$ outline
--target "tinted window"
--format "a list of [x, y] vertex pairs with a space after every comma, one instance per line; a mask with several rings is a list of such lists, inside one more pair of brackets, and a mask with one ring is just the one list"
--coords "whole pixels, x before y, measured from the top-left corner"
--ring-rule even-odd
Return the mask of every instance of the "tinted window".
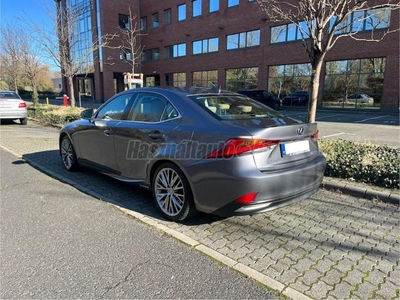
[[131, 94], [126, 94], [118, 96], [112, 100], [102, 108], [101, 108], [97, 114], [96, 118], [100, 119], [111, 120], [120, 120], [125, 119], [125, 116], [128, 109], [131, 105], [133, 96], [134, 94], [129, 93]]
[[188, 96], [201, 107], [206, 110], [213, 113], [217, 117], [227, 120], [238, 119], [245, 119], [268, 118], [280, 116], [280, 114], [266, 106], [245, 96], [221, 94], [219, 95], [204, 95]]
[[160, 95], [148, 93], [140, 93], [135, 102], [132, 108], [131, 112], [129, 116], [129, 120], [141, 122], [158, 122], [162, 120], [166, 120], [174, 118], [178, 116], [178, 113], [175, 108], [171, 105], [167, 99]]

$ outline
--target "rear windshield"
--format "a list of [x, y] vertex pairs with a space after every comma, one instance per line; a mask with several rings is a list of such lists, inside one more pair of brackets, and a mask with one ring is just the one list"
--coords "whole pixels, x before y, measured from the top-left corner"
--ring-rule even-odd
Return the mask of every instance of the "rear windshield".
[[9, 99], [20, 99], [20, 98], [17, 93], [11, 92], [0, 92], [0, 99], [4, 98]]
[[282, 115], [277, 112], [257, 101], [249, 98], [243, 95], [238, 95], [220, 94], [218, 95], [195, 95], [187, 96], [201, 107], [220, 119], [227, 120], [243, 119], [266, 118], [274, 118]]

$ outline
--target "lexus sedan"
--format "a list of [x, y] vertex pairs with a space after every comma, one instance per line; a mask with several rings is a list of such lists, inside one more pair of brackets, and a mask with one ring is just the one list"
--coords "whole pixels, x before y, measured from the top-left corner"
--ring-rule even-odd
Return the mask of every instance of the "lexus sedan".
[[22, 125], [27, 125], [27, 103], [22, 100], [18, 94], [13, 91], [4, 90], [0, 90], [0, 119], [7, 119], [14, 120], [18, 119]]
[[195, 88], [189, 89], [140, 88], [125, 91], [116, 95], [96, 110], [91, 109], [83, 111], [80, 119], [64, 126], [60, 132], [59, 140], [60, 152], [63, 164], [67, 170], [74, 171], [80, 166], [90, 167], [119, 180], [138, 183], [151, 189], [155, 205], [165, 217], [175, 221], [182, 221], [192, 216], [198, 211], [225, 216], [250, 214], [272, 210], [306, 198], [318, 191], [325, 170], [325, 159], [319, 150], [317, 142], [318, 132], [316, 123], [303, 123], [287, 117], [256, 101], [240, 94]]

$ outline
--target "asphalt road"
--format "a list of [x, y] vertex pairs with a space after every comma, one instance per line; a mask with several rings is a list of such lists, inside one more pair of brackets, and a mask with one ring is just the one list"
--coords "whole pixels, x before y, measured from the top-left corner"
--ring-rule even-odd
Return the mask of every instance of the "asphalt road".
[[2, 149], [0, 153], [1, 165], [1, 197], [0, 206], [1, 284], [0, 299], [114, 299], [118, 298], [145, 299], [278, 299], [275, 295], [265, 288], [229, 269], [220, 265], [196, 251], [122, 213], [106, 202], [96, 200], [71, 186], [60, 182], [48, 176]]

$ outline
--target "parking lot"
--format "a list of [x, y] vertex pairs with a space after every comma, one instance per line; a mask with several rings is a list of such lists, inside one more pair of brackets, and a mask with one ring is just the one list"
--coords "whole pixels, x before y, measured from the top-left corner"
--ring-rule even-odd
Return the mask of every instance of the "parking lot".
[[32, 123], [26, 126], [10, 123], [1, 125], [0, 146], [15, 155], [23, 158], [42, 171], [94, 197], [118, 206], [122, 211], [166, 233], [178, 237], [195, 249], [218, 258], [223, 263], [294, 299], [306, 298], [325, 299], [388, 299], [398, 297], [398, 284], [400, 277], [399, 260], [400, 254], [398, 237], [400, 234], [398, 205], [363, 199], [332, 191], [323, 190], [308, 199], [285, 208], [266, 213], [249, 216], [222, 218], [203, 214], [192, 220], [183, 224], [169, 222], [162, 218], [153, 204], [151, 194], [146, 190], [116, 181], [87, 169], [73, 173], [68, 172], [63, 168], [58, 151], [58, 130], [54, 128], [44, 127]]
[[[386, 145], [397, 148], [400, 147], [400, 138], [399, 115], [383, 114], [375, 112], [354, 112], [326, 111], [322, 110], [317, 112], [316, 123], [317, 121], [320, 132], [319, 138], [328, 139], [342, 139], [366, 143], [382, 145]], [[306, 116], [306, 110], [298, 111], [281, 109], [281, 112], [286, 115], [299, 120], [305, 120]]]

